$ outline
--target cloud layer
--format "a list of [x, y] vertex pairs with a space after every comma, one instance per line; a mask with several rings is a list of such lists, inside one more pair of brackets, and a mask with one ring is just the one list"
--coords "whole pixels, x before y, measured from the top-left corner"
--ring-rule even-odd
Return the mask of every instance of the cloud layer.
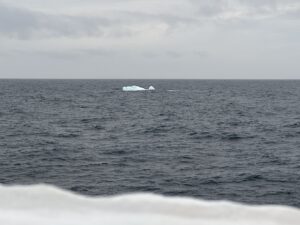
[[88, 0], [84, 1], [76, 0], [0, 0], [0, 76], [5, 77], [45, 77], [62, 75], [67, 78], [80, 78], [84, 73], [93, 78], [155, 78], [163, 76], [165, 78], [196, 78], [261, 78], [298, 78], [300, 68], [296, 59], [299, 55], [300, 30], [296, 28], [300, 26], [300, 2], [296, 0], [165, 0]]

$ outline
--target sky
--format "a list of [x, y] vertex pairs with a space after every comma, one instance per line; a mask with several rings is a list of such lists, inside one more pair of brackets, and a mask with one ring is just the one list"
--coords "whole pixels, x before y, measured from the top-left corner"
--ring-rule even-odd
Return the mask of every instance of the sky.
[[0, 78], [50, 78], [131, 79], [289, 79], [300, 79], [300, 0], [294, 0], [41, 0], [0, 0]]

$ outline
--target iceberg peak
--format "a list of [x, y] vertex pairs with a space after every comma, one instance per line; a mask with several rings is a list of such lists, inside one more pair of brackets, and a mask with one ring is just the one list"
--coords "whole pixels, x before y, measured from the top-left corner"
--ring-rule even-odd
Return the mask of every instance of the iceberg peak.
[[154, 90], [156, 89], [152, 86], [149, 86], [148, 90]]

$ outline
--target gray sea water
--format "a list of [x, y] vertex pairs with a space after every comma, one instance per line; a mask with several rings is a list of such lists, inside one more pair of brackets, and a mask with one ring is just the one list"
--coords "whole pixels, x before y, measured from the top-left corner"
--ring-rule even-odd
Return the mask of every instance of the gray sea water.
[[[224, 199], [253, 204], [282, 204], [300, 207], [300, 81], [263, 81], [147, 80], [0, 80], [0, 184], [26, 184], [47, 183], [87, 195], [108, 195], [133, 192], [151, 192], [174, 196], [190, 196], [206, 199]], [[126, 85], [138, 85], [146, 87], [152, 85], [157, 89], [153, 92], [122, 92], [121, 88]]]

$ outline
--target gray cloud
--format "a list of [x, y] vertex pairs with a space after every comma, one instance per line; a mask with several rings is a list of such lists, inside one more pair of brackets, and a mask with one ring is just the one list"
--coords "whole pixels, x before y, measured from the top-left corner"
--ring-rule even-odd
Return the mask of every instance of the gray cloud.
[[128, 37], [140, 34], [145, 30], [134, 29], [134, 26], [141, 27], [151, 23], [159, 23], [167, 25], [167, 31], [171, 31], [181, 26], [199, 26], [208, 22], [219, 24], [230, 23], [238, 21], [234, 23], [249, 21], [257, 22], [254, 20], [259, 19], [286, 15], [294, 18], [299, 15], [300, 3], [294, 0], [287, 0], [284, 5], [280, 0], [254, 0], [250, 1], [246, 0], [189, 0], [196, 13], [192, 13], [184, 16], [168, 11], [164, 13], [151, 12], [142, 12], [130, 9], [114, 10], [107, 14], [101, 16], [101, 12], [97, 15], [86, 16], [49, 13], [23, 8], [19, 8], [0, 3], [0, 34], [13, 38], [25, 39], [34, 38], [42, 38], [59, 36], [72, 37], [94, 36], [119, 37]]
[[10, 7], [0, 4], [0, 33], [9, 37], [14, 38], [27, 39], [35, 36], [39, 38], [50, 36], [74, 36], [95, 35], [99, 35], [103, 34], [102, 29], [109, 26], [112, 22], [107, 19], [98, 17], [96, 18], [80, 17], [60, 15], [52, 15], [20, 8]]
[[[300, 0], [134, 0], [4, 0], [0, 1], [0, 74], [5, 77], [23, 73], [48, 76], [58, 74], [69, 74], [79, 78], [83, 74], [96, 78], [135, 78], [183, 78], [181, 74], [189, 74], [189, 78], [261, 78], [263, 73], [268, 77], [281, 78], [287, 74], [294, 78], [300, 70], [298, 60], [300, 49], [298, 28], [300, 24]], [[159, 76], [154, 74], [165, 74], [165, 77]]]
[[252, 19], [250, 20], [258, 19], [262, 19], [268, 17], [276, 17], [285, 14], [293, 13], [295, 9], [300, 9], [300, 2], [297, 0], [285, 0], [287, 1], [279, 0], [224, 0], [200, 0], [202, 1], [194, 0], [190, 0], [191, 4], [198, 8], [198, 12], [200, 16], [205, 17], [215, 18], [224, 21], [234, 19]]
[[131, 25], [139, 25], [141, 26], [146, 23], [162, 23], [167, 25], [170, 31], [171, 30], [180, 25], [198, 22], [197, 20], [192, 18], [176, 16], [167, 14], [158, 14], [144, 13], [132, 11], [121, 11], [117, 10], [110, 13], [117, 15], [112, 18], [107, 18], [110, 16], [84, 16], [74, 15], [74, 16], [59, 14], [47, 14], [43, 12], [9, 6], [0, 3], [0, 34], [13, 38], [25, 39], [34, 38], [41, 38], [65, 36], [66, 37], [99, 36], [104, 36], [117, 38], [131, 36], [139, 34], [139, 30], [133, 29]]

